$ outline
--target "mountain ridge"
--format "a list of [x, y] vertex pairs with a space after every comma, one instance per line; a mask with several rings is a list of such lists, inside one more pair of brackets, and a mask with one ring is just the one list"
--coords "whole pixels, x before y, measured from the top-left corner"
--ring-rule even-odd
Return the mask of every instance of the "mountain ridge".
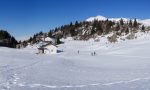
[[[95, 20], [101, 21], [102, 19], [103, 21], [108, 19], [109, 20], [119, 22], [121, 18], [122, 19], [124, 19], [122, 20], [126, 22], [130, 20], [135, 20], [132, 18], [127, 18], [123, 17], [117, 18], [108, 18], [104, 16], [100, 15], [98, 15], [94, 17], [90, 17], [85, 20], [86, 21], [91, 22]], [[146, 26], [150, 26], [150, 19], [137, 19], [138, 22], [141, 23]]]

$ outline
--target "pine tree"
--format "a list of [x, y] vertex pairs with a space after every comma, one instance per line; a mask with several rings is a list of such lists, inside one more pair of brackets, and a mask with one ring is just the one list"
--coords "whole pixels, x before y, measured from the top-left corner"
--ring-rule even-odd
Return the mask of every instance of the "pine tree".
[[126, 36], [128, 33], [129, 35], [129, 28], [127, 27], [125, 31]]
[[36, 39], [36, 35], [34, 35], [32, 39], [32, 43], [35, 44], [37, 42]]
[[145, 31], [145, 27], [146, 26], [142, 25], [142, 31]]
[[52, 37], [52, 32], [51, 29], [48, 33], [48, 37]]
[[79, 24], [77, 20], [75, 23], [75, 26], [76, 28], [79, 27]]
[[122, 18], [120, 20], [120, 25], [122, 25], [123, 27], [124, 23], [124, 22]]
[[13, 37], [11, 37], [11, 41], [10, 39], [11, 43], [11, 45], [9, 45], [13, 48], [16, 48], [17, 43], [18, 44], [17, 40]]
[[132, 20], [130, 19], [129, 23], [129, 27], [132, 28], [133, 24], [132, 25]]
[[33, 40], [33, 38], [31, 36], [28, 41], [30, 44]]
[[72, 28], [70, 30], [71, 37], [75, 36], [76, 34], [75, 30], [76, 29]]
[[134, 19], [133, 27], [136, 28], [138, 27], [138, 24], [136, 19]]
[[41, 30], [38, 34], [39, 35], [43, 35], [44, 34]]
[[60, 38], [58, 36], [56, 39], [56, 44], [58, 44], [56, 45], [61, 44]]
[[73, 23], [71, 21], [69, 26], [72, 27], [73, 25]]
[[57, 26], [54, 31], [55, 32], [59, 31], [58, 30]]

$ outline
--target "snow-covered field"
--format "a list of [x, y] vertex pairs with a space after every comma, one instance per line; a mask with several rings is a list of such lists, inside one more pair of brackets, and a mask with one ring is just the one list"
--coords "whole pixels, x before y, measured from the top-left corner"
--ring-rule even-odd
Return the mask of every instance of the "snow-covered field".
[[[121, 41], [115, 44], [106, 44], [104, 39], [99, 42], [87, 41], [65, 41], [65, 44], [59, 45], [59, 49], [64, 51], [57, 54], [47, 55], [36, 55], [37, 50], [34, 48], [29, 48], [19, 50], [0, 47], [0, 90], [150, 90], [150, 54], [149, 56], [150, 48], [150, 39], [149, 41], [150, 36], [143, 36], [135, 40], [131, 40]], [[96, 51], [96, 56], [91, 56], [91, 52]], [[79, 54], [77, 53], [79, 49]]]

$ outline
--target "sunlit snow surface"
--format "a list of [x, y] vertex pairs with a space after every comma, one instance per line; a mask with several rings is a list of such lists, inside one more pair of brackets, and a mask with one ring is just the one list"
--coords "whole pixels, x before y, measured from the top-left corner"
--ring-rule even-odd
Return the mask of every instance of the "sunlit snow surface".
[[[131, 40], [121, 41], [115, 44], [111, 44], [105, 41], [105, 37], [101, 38], [100, 42], [86, 41], [81, 41], [65, 40], [65, 44], [59, 45], [59, 50], [64, 51], [57, 54], [47, 55], [36, 55], [37, 49], [29, 47], [25, 49], [18, 50], [0, 47], [0, 90], [150, 90], [150, 54], [149, 56], [150, 48], [150, 40], [149, 33], [147, 36], [146, 34], [135, 40]], [[91, 56], [91, 52], [96, 51], [96, 56]], [[77, 53], [79, 49], [79, 54]]]

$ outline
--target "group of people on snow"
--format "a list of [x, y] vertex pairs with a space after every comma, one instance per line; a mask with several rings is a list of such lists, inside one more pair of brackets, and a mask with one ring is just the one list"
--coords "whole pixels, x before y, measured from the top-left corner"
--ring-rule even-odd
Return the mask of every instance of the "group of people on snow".
[[96, 52], [95, 51], [91, 53], [92, 56], [96, 56]]
[[[95, 52], [91, 52], [91, 56], [96, 56], [96, 52], [94, 51]], [[80, 54], [80, 51], [78, 49], [77, 53]]]

